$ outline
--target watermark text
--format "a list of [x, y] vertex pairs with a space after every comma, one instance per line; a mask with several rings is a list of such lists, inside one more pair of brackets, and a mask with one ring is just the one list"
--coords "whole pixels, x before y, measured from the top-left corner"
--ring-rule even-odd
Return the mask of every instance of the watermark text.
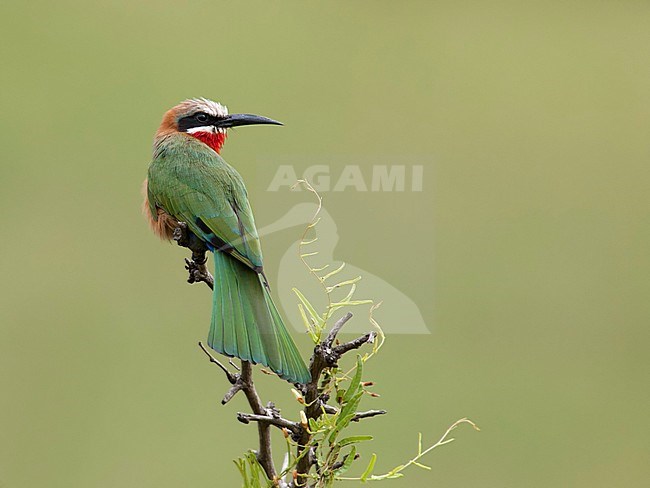
[[373, 165], [362, 170], [359, 165], [346, 165], [334, 171], [330, 165], [318, 164], [305, 168], [300, 175], [294, 165], [279, 165], [266, 191], [274, 192], [293, 187], [297, 180], [302, 179], [309, 181], [317, 192], [341, 192], [345, 191], [372, 192], [423, 192], [423, 165]]

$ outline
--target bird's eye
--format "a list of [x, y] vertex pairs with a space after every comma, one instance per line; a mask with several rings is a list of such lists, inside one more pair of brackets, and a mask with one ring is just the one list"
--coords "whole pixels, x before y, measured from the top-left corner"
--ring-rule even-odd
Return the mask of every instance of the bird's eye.
[[195, 119], [199, 122], [203, 123], [208, 122], [209, 118], [207, 114], [203, 113], [199, 113], [195, 115]]

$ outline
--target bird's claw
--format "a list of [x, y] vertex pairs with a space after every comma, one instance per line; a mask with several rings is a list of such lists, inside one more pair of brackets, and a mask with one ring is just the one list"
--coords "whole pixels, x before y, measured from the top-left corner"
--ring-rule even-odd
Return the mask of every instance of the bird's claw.
[[189, 271], [188, 283], [192, 284], [198, 282], [203, 281], [202, 278], [203, 273], [201, 271], [198, 265], [192, 260], [188, 258], [185, 258], [185, 269]]
[[189, 272], [188, 283], [193, 284], [193, 283], [206, 282], [212, 289], [214, 282], [214, 280], [212, 276], [207, 270], [205, 266], [207, 259], [202, 260], [202, 262], [196, 262], [196, 259], [185, 258], [185, 269]]
[[188, 247], [189, 242], [188, 238], [187, 229], [187, 224], [184, 222], [178, 222], [178, 226], [174, 230], [172, 236], [173, 240], [176, 241], [179, 246], [184, 247]]

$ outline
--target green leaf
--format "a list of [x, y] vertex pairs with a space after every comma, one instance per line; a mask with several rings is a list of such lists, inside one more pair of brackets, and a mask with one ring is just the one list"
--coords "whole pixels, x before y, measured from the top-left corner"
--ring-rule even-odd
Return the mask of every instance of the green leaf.
[[377, 457], [375, 453], [373, 453], [367, 467], [363, 473], [360, 478], [362, 482], [365, 482], [370, 475], [371, 475], [374, 468]]
[[299, 299], [317, 326], [322, 327], [323, 325], [322, 320], [311, 303], [307, 299], [296, 287], [292, 289]]
[[338, 441], [338, 445], [342, 446], [341, 447], [358, 442], [369, 441], [373, 439], [373, 437], [369, 435], [358, 435], [360, 436], [355, 436], [347, 437]]
[[355, 458], [356, 454], [356, 447], [352, 445], [349, 455], [348, 453], [343, 462], [342, 466], [335, 470], [334, 471], [334, 476], [339, 476], [347, 471], [350, 467]]
[[345, 394], [342, 401], [344, 403], [349, 402], [352, 398], [360, 390], [361, 386], [361, 381], [363, 369], [363, 362], [360, 355], [357, 355], [357, 362], [355, 374], [351, 381], [350, 385]]
[[358, 405], [363, 394], [363, 390], [361, 390], [347, 403], [343, 407], [339, 413], [334, 429], [330, 433], [328, 440], [330, 444], [334, 444], [337, 437], [341, 430], [348, 426], [352, 418], [355, 414]]
[[313, 329], [312, 325], [306, 315], [304, 307], [300, 302], [298, 306], [301, 317], [303, 321], [303, 323], [308, 332], [311, 334]]
[[340, 415], [347, 424], [354, 415], [358, 405], [359, 405], [362, 396], [364, 392], [362, 390], [357, 393], [350, 399], [348, 403], [344, 404], [343, 408], [341, 410]]
[[334, 307], [354, 306], [367, 304], [371, 304], [374, 302], [371, 300], [353, 300], [355, 301], [338, 302], [334, 302], [329, 306]]
[[351, 298], [356, 290], [356, 284], [352, 284], [348, 293], [348, 295], [341, 301], [343, 302], [347, 302], [351, 300]]
[[342, 270], [344, 268], [345, 264], [346, 263], [342, 263], [341, 266], [334, 270], [321, 277], [321, 281], [325, 281], [326, 280], [330, 277], [336, 274]]
[[329, 267], [329, 264], [327, 264], [323, 266], [318, 268], [310, 268], [311, 271], [315, 273], [321, 272]]
[[313, 342], [319, 342], [320, 338], [318, 333], [314, 329], [313, 325], [309, 321], [307, 317], [305, 312], [304, 307], [300, 302], [298, 306], [301, 317], [306, 328]]
[[246, 469], [246, 465], [244, 459], [239, 459], [234, 461], [235, 464], [241, 475], [244, 482], [244, 486], [248, 486], [250, 484], [249, 481]]
[[259, 464], [255, 455], [253, 452], [249, 451], [243, 456], [245, 457], [234, 461], [243, 479], [245, 488], [262, 488], [262, 485], [269, 486], [270, 481]]
[[332, 286], [326, 288], [327, 292], [330, 293], [334, 290], [338, 288], [340, 288], [347, 285], [352, 285], [356, 283], [360, 280], [361, 280], [361, 276], [358, 276], [358, 277], [338, 283]]
[[336, 400], [337, 403], [340, 404], [343, 402], [343, 399], [346, 392], [346, 389], [342, 388], [341, 389], [337, 389]]

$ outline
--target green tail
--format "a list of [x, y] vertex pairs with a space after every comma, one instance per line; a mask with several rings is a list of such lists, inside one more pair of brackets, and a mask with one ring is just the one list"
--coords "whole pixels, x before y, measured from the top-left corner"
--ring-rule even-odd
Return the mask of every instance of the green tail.
[[214, 255], [215, 266], [212, 321], [208, 339], [208, 343], [211, 348], [223, 354], [267, 366], [282, 378], [295, 383], [307, 383], [311, 377], [271, 298], [267, 287], [262, 283], [260, 275], [236, 259], [218, 250]]

